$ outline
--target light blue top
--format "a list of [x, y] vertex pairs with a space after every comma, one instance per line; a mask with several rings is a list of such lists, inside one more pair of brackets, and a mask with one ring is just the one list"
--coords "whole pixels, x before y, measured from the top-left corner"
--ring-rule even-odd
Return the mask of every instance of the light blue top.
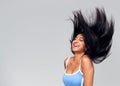
[[67, 74], [65, 70], [65, 74], [63, 76], [63, 81], [65, 86], [84, 86], [83, 83], [84, 78], [83, 80], [83, 74], [80, 70], [79, 68], [79, 70], [72, 74]]

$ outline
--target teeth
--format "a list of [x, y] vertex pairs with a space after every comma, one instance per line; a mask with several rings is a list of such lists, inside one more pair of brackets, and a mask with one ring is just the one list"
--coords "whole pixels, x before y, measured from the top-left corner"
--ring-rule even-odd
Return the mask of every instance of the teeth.
[[74, 44], [75, 47], [78, 47], [80, 45], [78, 44]]

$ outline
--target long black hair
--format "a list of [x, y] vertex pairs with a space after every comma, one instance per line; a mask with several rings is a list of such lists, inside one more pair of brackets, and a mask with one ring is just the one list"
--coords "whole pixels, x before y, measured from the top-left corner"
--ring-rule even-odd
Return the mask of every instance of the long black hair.
[[[96, 8], [95, 10], [95, 14], [96, 15], [92, 14], [96, 17], [92, 17], [92, 21], [91, 21], [88, 19], [87, 19], [83, 16], [81, 11], [76, 11], [73, 13], [74, 17], [74, 19], [71, 19], [73, 23], [74, 27], [73, 33], [70, 41], [71, 43], [78, 34], [82, 34], [84, 38], [85, 43], [87, 50], [86, 49], [85, 54], [89, 56], [91, 60], [95, 63], [99, 63], [101, 62], [108, 57], [110, 49], [111, 49], [112, 41], [112, 39], [114, 31], [114, 21], [112, 19], [108, 21], [105, 13], [104, 9], [100, 9]], [[72, 52], [74, 53], [73, 50]]]

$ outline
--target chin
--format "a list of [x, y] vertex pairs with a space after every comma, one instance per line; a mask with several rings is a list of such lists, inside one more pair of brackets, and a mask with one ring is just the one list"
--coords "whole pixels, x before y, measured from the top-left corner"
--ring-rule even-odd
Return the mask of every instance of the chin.
[[80, 52], [80, 50], [77, 50], [73, 49], [72, 51], [75, 53], [76, 52]]

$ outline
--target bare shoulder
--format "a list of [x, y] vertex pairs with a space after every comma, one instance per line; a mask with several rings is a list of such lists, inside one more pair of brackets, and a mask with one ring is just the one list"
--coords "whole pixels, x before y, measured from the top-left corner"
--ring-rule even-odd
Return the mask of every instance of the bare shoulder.
[[65, 58], [64, 63], [64, 67], [66, 70], [66, 62], [69, 57], [67, 57], [68, 58]]
[[84, 69], [87, 70], [91, 70], [89, 69], [94, 70], [93, 62], [92, 61], [88, 55], [84, 55], [81, 60], [81, 64], [83, 71]]
[[90, 62], [91, 63], [92, 62], [89, 56], [88, 55], [84, 55], [81, 60], [83, 64], [84, 63], [89, 63]]

